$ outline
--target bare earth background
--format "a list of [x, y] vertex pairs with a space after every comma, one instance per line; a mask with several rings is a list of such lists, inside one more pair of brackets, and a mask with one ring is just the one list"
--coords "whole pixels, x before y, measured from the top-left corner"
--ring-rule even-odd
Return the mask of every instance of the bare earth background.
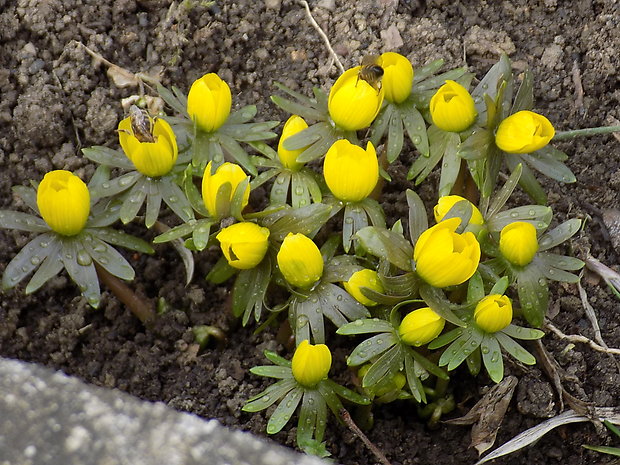
[[[269, 100], [276, 79], [309, 95], [313, 85], [328, 88], [339, 73], [299, 3], [285, 0], [220, 0], [212, 7], [175, 8], [166, 0], [64, 0], [0, 0], [0, 208], [23, 209], [24, 205], [12, 195], [10, 186], [40, 179], [49, 169], [70, 169], [88, 181], [95, 167], [81, 155], [80, 148], [100, 144], [117, 147], [116, 125], [123, 116], [120, 99], [139, 92], [136, 88], [118, 88], [106, 77], [106, 66], [93, 60], [78, 41], [125, 69], [161, 76], [162, 84], [186, 89], [205, 72], [216, 72], [231, 85], [234, 105], [258, 104], [260, 120], [287, 118]], [[23, 287], [0, 295], [0, 354], [50, 366], [102, 386], [115, 387], [145, 399], [163, 401], [174, 407], [263, 435], [265, 415], [241, 413], [243, 401], [264, 387], [264, 381], [248, 373], [249, 367], [266, 363], [261, 353], [267, 348], [287, 354], [275, 340], [275, 328], [253, 337], [253, 328], [241, 329], [227, 311], [228, 287], [208, 285], [202, 278], [217, 259], [217, 250], [198, 254], [195, 282], [184, 288], [182, 263], [170, 248], [162, 245], [152, 257], [129, 255], [138, 275], [132, 286], [149, 298], [164, 297], [174, 309], [163, 315], [154, 331], [147, 331], [106, 291], [99, 311], [88, 307], [75, 286], [62, 274], [33, 296], [23, 296]], [[620, 117], [620, 4], [615, 0], [473, 1], [324, 0], [309, 2], [313, 13], [347, 68], [357, 64], [364, 54], [395, 50], [409, 57], [416, 67], [441, 57], [450, 68], [466, 64], [480, 78], [503, 52], [509, 54], [517, 72], [529, 67], [535, 75], [536, 109], [548, 116], [558, 130], [611, 124]], [[606, 264], [616, 266], [619, 252], [602, 221], [602, 210], [619, 207], [620, 185], [619, 142], [610, 135], [556, 145], [570, 155], [569, 165], [578, 177], [576, 185], [545, 184], [558, 222], [569, 217], [588, 218], [584, 231], [573, 240], [573, 252], [582, 258], [587, 251]], [[476, 459], [467, 427], [445, 426], [430, 432], [409, 404], [397, 404], [377, 409], [375, 425], [368, 436], [396, 464], [472, 464]], [[548, 334], [543, 343], [574, 380], [564, 385], [575, 396], [599, 406], [619, 405], [620, 375], [612, 359], [583, 345], [572, 347]], [[521, 431], [559, 413], [557, 400], [550, 381], [538, 367], [526, 368], [507, 362], [507, 372], [520, 380], [496, 442], [501, 444]], [[558, 428], [533, 447], [498, 461], [503, 464], [611, 464], [613, 459], [582, 449], [580, 445], [610, 442], [589, 423]], [[555, 325], [566, 333], [594, 337], [574, 285], [554, 286], [551, 304]], [[611, 347], [620, 347], [619, 303], [596, 276], [587, 274], [583, 282], [601, 325], [603, 337]], [[326, 438], [336, 460], [344, 464], [374, 464], [373, 456], [348, 431], [332, 422]], [[385, 208], [392, 221], [406, 216], [406, 168], [413, 156], [410, 146], [390, 172], [396, 181], [385, 189]], [[453, 417], [465, 413], [492, 383], [484, 375], [475, 380], [458, 370], [451, 383], [459, 406]], [[223, 350], [213, 347], [197, 354], [190, 328], [197, 324], [214, 324], [228, 332], [229, 342]], [[28, 239], [26, 234], [0, 230], [0, 271]], [[335, 339], [335, 374], [340, 368], [340, 381], [351, 382], [342, 362], [355, 341]], [[419, 193], [432, 204], [437, 177], [431, 176]], [[294, 444], [294, 428], [275, 436], [276, 441]], [[580, 74], [584, 97], [576, 90], [574, 73]], [[129, 230], [141, 235], [139, 226]]]

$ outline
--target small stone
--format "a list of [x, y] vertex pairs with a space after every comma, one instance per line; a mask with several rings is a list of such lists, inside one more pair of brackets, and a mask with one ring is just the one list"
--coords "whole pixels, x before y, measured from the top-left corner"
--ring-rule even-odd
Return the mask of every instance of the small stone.
[[265, 7], [268, 9], [279, 11], [281, 7], [281, 0], [265, 0]]

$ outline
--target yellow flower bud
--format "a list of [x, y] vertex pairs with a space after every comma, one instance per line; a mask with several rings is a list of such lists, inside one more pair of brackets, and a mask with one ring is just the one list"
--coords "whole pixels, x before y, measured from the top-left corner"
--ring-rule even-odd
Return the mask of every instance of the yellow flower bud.
[[382, 84], [385, 94], [385, 99], [394, 103], [400, 103], [406, 100], [409, 96], [411, 92], [414, 74], [413, 68], [409, 60], [402, 55], [394, 52], [386, 52], [381, 55], [381, 65], [384, 70], [384, 74], [382, 80]]
[[465, 87], [454, 81], [447, 79], [445, 84], [441, 86], [431, 99], [429, 107], [433, 122], [438, 128], [444, 131], [455, 132], [460, 132], [470, 127], [476, 121], [477, 113], [473, 99]]
[[[219, 166], [213, 175], [211, 172], [212, 162], [209, 162], [203, 175], [202, 188], [203, 201], [208, 212], [211, 217], [218, 218], [216, 197], [219, 189], [226, 183], [230, 183], [231, 187], [229, 202], [231, 200], [238, 185], [248, 177], [240, 166], [232, 163], [226, 162]], [[244, 194], [242, 204], [242, 208], [248, 204], [250, 191], [250, 186], [248, 185]]]
[[277, 255], [277, 262], [280, 270], [287, 282], [293, 286], [301, 288], [309, 288], [320, 279], [323, 273], [324, 262], [320, 251], [314, 242], [309, 238], [302, 234], [289, 233], [284, 240]]
[[505, 226], [501, 231], [499, 245], [500, 251], [505, 258], [514, 265], [520, 266], [524, 266], [530, 263], [533, 259], [539, 247], [536, 229], [532, 224], [525, 222], [514, 222]]
[[331, 88], [328, 100], [328, 107], [331, 118], [339, 128], [350, 131], [354, 131], [368, 127], [376, 117], [382, 105], [384, 96], [384, 91], [382, 87], [379, 91], [366, 81], [359, 78], [359, 72], [362, 66], [357, 66], [346, 71], [339, 77]]
[[[468, 201], [459, 195], [450, 195], [448, 196], [443, 196], [439, 198], [438, 202], [434, 208], [434, 217], [437, 222], [441, 222], [445, 216], [455, 204], [463, 200]], [[472, 213], [470, 219], [470, 224], [481, 225], [485, 222], [478, 208], [470, 202], [472, 208]]]
[[495, 137], [496, 144], [503, 152], [520, 154], [530, 153], [545, 147], [555, 135], [555, 129], [548, 119], [544, 116], [531, 111], [523, 110], [512, 115], [503, 120], [498, 127]]
[[284, 167], [293, 171], [299, 171], [303, 164], [296, 161], [298, 156], [305, 150], [306, 147], [295, 150], [288, 150], [284, 148], [284, 141], [288, 138], [307, 128], [308, 125], [303, 118], [297, 115], [292, 115], [286, 122], [284, 125], [278, 146], [277, 151], [280, 161]]
[[513, 314], [511, 300], [505, 295], [494, 294], [485, 297], [478, 303], [474, 311], [474, 319], [477, 325], [483, 330], [488, 333], [494, 333], [503, 330], [511, 323]]
[[239, 269], [251, 269], [260, 263], [263, 259], [267, 251], [269, 245], [268, 240], [270, 233], [269, 229], [250, 222], [240, 222], [232, 225], [221, 230], [216, 237], [220, 243], [221, 249], [230, 266]]
[[165, 175], [170, 172], [177, 160], [178, 154], [178, 149], [175, 135], [169, 124], [164, 120], [159, 118], [153, 121], [149, 116], [152, 127], [152, 134], [155, 142], [142, 142], [136, 137], [132, 128], [130, 117], [121, 120], [118, 126], [119, 142], [125, 154], [132, 162], [138, 171], [146, 176], [153, 177], [159, 177]]
[[197, 123], [198, 127], [207, 132], [213, 132], [220, 128], [226, 121], [230, 113], [232, 100], [230, 88], [227, 83], [214, 73], [209, 73], [196, 80], [192, 85], [188, 94], [187, 105], [187, 111], [191, 119]]
[[365, 287], [380, 293], [385, 292], [376, 271], [368, 269], [363, 269], [352, 274], [348, 281], [343, 283], [345, 290], [361, 304], [367, 306], [372, 306], [377, 305], [377, 303], [369, 299], [362, 294], [360, 288]]
[[445, 325], [445, 320], [429, 307], [424, 307], [411, 312], [404, 317], [399, 327], [399, 333], [401, 340], [407, 344], [417, 347], [428, 343], [435, 339], [442, 331]]
[[90, 195], [86, 184], [77, 176], [67, 170], [54, 170], [46, 174], [37, 189], [37, 206], [42, 217], [49, 227], [56, 232], [65, 236], [73, 236], [82, 231], [87, 221], [90, 210]]
[[324, 178], [329, 189], [340, 201], [357, 202], [366, 198], [373, 190], [378, 182], [379, 168], [376, 152], [372, 143], [368, 142], [366, 150], [349, 142], [346, 138], [335, 142], [330, 148], [325, 156], [323, 172]]
[[332, 359], [331, 353], [328, 347], [324, 344], [318, 344], [314, 345], [309, 343], [307, 339], [300, 343], [295, 352], [292, 359], [292, 372], [295, 379], [301, 385], [309, 388], [313, 387], [322, 380], [326, 378], [331, 367]]
[[441, 288], [460, 284], [468, 280], [474, 273], [478, 266], [480, 258], [480, 246], [474, 234], [470, 232], [459, 234], [455, 232], [460, 223], [460, 218], [456, 217], [441, 222], [423, 232], [416, 243], [414, 250], [414, 259], [416, 263], [416, 272], [422, 279], [432, 286]]

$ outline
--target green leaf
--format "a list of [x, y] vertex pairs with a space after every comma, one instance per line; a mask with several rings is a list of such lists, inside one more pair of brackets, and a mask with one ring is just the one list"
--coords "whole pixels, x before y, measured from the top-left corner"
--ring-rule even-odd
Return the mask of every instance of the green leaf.
[[576, 271], [581, 269], [585, 264], [583, 261], [574, 257], [567, 256], [546, 252], [538, 252], [538, 257], [547, 264], [555, 268], [570, 271]]
[[444, 292], [440, 289], [424, 284], [419, 288], [420, 295], [432, 310], [446, 320], [457, 326], [463, 327], [467, 326], [462, 320], [455, 315], [453, 310], [460, 308], [461, 307], [450, 302], [445, 296]]
[[499, 232], [507, 225], [518, 221], [527, 222], [533, 225], [539, 231], [547, 228], [552, 218], [552, 211], [550, 207], [539, 205], [527, 205], [507, 210], [499, 213], [487, 219], [487, 226], [490, 232]]
[[[326, 282], [345, 282], [349, 280], [352, 274], [363, 269], [363, 267], [358, 264], [353, 256], [345, 255], [341, 255], [330, 259], [329, 256], [336, 250], [329, 247], [330, 250], [324, 250], [326, 244], [331, 245], [336, 241], [332, 241], [326, 242], [321, 249], [321, 252], [326, 263], [323, 273], [322, 280]], [[337, 237], [336, 247], [338, 247], [340, 242]], [[326, 257], [325, 253], [329, 254]]]
[[531, 199], [540, 205], [545, 205], [547, 202], [547, 196], [544, 190], [534, 175], [531, 169], [525, 163], [524, 159], [517, 154], [507, 154], [504, 158], [505, 161], [510, 170], [514, 172], [515, 168], [520, 164], [522, 164], [522, 172], [519, 180], [519, 184]]
[[291, 180], [291, 206], [294, 208], [300, 208], [307, 205], [311, 205], [310, 193], [306, 183], [307, 183], [307, 179], [303, 172], [293, 172]]
[[262, 225], [270, 229], [270, 240], [278, 242], [283, 241], [286, 236], [290, 233], [301, 233], [306, 235], [310, 235], [324, 225], [330, 217], [332, 206], [319, 203], [310, 205], [297, 209], [287, 208], [276, 212], [262, 219]]
[[[448, 371], [451, 371], [460, 366], [473, 351], [479, 348], [485, 335], [480, 331], [473, 328], [472, 329], [470, 337], [465, 340], [461, 346], [457, 348], [457, 353], [453, 356], [451, 358], [447, 367]], [[452, 346], [451, 346], [446, 350], [449, 352]], [[456, 344], [456, 340], [454, 344]]]
[[255, 375], [267, 377], [279, 379], [284, 379], [289, 378], [293, 375], [290, 367], [276, 366], [268, 365], [270, 366], [257, 366], [250, 369], [250, 372]]
[[422, 233], [428, 229], [428, 220], [425, 207], [423, 202], [417, 193], [407, 188], [406, 195], [407, 203], [409, 208], [408, 221], [411, 243], [415, 244]]
[[533, 168], [548, 177], [560, 182], [568, 183], [572, 183], [576, 182], [576, 177], [568, 167], [562, 162], [555, 159], [544, 148], [529, 154], [522, 154], [521, 157]]
[[489, 293], [489, 295], [498, 294], [504, 294], [509, 285], [509, 281], [507, 276], [504, 276], [494, 284], [494, 285]]
[[325, 119], [325, 115], [320, 111], [315, 108], [312, 108], [303, 104], [295, 102], [286, 98], [275, 95], [270, 97], [274, 104], [288, 113], [298, 115], [307, 120], [321, 121]]
[[123, 223], [126, 224], [132, 221], [137, 215], [143, 204], [146, 197], [146, 178], [140, 178], [123, 197], [122, 204], [120, 211], [120, 218]]
[[540, 330], [525, 327], [521, 327], [513, 324], [511, 324], [502, 330], [503, 333], [513, 338], [524, 340], [534, 340], [539, 339], [544, 336], [544, 332]]
[[416, 376], [415, 369], [415, 365], [411, 356], [408, 353], [405, 357], [405, 373], [407, 381], [408, 386], [411, 391], [413, 396], [417, 402], [422, 402], [426, 403], [426, 394], [424, 390], [423, 386], [418, 376]]
[[430, 76], [433, 75], [440, 70], [444, 63], [444, 59], [437, 59], [419, 68], [415, 68], [414, 79], [414, 85], [424, 80]]
[[328, 150], [341, 136], [336, 134], [329, 126], [325, 127], [320, 139], [308, 147], [297, 157], [297, 161], [303, 163], [307, 163], [321, 158], [326, 154]]
[[486, 216], [490, 218], [497, 214], [498, 214], [512, 194], [517, 185], [521, 175], [523, 167], [522, 163], [515, 166], [515, 168], [506, 182], [499, 192], [498, 192], [490, 206]]
[[103, 146], [94, 146], [87, 148], [82, 148], [82, 151], [85, 157], [92, 161], [105, 166], [121, 168], [122, 169], [135, 171], [135, 167], [129, 158], [127, 158], [123, 152]]
[[399, 106], [402, 122], [410, 140], [423, 157], [428, 157], [430, 153], [426, 124], [420, 112], [411, 104], [407, 103], [407, 107]]
[[339, 327], [336, 333], [342, 335], [352, 335], [383, 332], [387, 333], [393, 331], [393, 326], [387, 321], [376, 318], [370, 319], [359, 319]]
[[83, 239], [78, 242], [96, 262], [103, 268], [111, 274], [125, 280], [132, 280], [135, 275], [134, 270], [124, 257], [115, 249], [98, 238], [91, 234], [85, 233]]
[[305, 390], [301, 407], [299, 411], [299, 416], [297, 430], [297, 442], [298, 446], [307, 453], [311, 453], [322, 457], [330, 455], [322, 441], [324, 435], [327, 422], [327, 410], [326, 401], [318, 390]]
[[444, 370], [440, 368], [434, 363], [429, 360], [416, 351], [413, 347], [408, 348], [408, 352], [419, 365], [425, 370], [439, 378], [444, 380], [448, 380], [449, 378], [448, 374]]
[[218, 139], [225, 152], [239, 164], [245, 171], [253, 176], [257, 176], [258, 174], [256, 167], [252, 163], [248, 154], [238, 142], [231, 137], [224, 134], [218, 134]]
[[513, 106], [510, 113], [513, 114], [519, 111], [526, 110], [531, 110], [533, 106], [534, 101], [533, 92], [533, 76], [530, 70], [528, 68], [523, 74], [523, 80], [519, 88], [515, 97]]
[[86, 231], [97, 237], [107, 243], [117, 245], [139, 252], [150, 254], [154, 253], [153, 248], [145, 241], [129, 234], [109, 228], [87, 228]]
[[503, 362], [500, 345], [493, 335], [486, 334], [481, 344], [481, 350], [483, 363], [490, 377], [495, 383], [499, 383], [503, 378]]
[[41, 265], [33, 275], [25, 289], [25, 294], [30, 294], [36, 291], [50, 279], [57, 275], [64, 267], [64, 265], [60, 257], [61, 244], [58, 240], [51, 243], [48, 247], [47, 255]]
[[300, 402], [304, 391], [302, 387], [297, 387], [286, 394], [286, 395], [279, 404], [272, 414], [268, 422], [266, 430], [268, 434], [276, 434], [287, 424]]
[[271, 277], [271, 260], [266, 257], [260, 264], [253, 268], [248, 270], [242, 270], [237, 277], [232, 291], [233, 307], [233, 314], [238, 317], [243, 315], [242, 323], [244, 327], [249, 320], [253, 309], [256, 323], [260, 320], [263, 305]]
[[379, 203], [375, 199], [367, 198], [362, 200], [359, 204], [365, 211], [372, 225], [377, 227], [386, 228], [385, 215], [383, 209]]
[[170, 208], [182, 221], [187, 222], [194, 219], [194, 215], [191, 204], [179, 186], [174, 183], [172, 177], [164, 177], [158, 183], [159, 189], [164, 201]]
[[62, 241], [62, 249], [60, 257], [69, 276], [78, 286], [82, 294], [87, 300], [92, 307], [97, 308], [100, 301], [100, 289], [98, 276], [91, 258], [85, 251], [81, 249], [81, 245], [77, 240], [71, 239]]
[[481, 160], [485, 158], [489, 151], [489, 146], [492, 144], [494, 140], [492, 132], [486, 129], [476, 128], [466, 140], [461, 145], [458, 152], [461, 158], [468, 160]]
[[484, 284], [480, 274], [477, 270], [469, 280], [468, 284], [467, 299], [467, 303], [471, 304], [476, 303], [482, 299], [485, 295]]
[[264, 353], [265, 357], [273, 363], [279, 366], [287, 367], [291, 368], [292, 364], [291, 361], [284, 358], [271, 351], [265, 350]]
[[536, 267], [529, 266], [517, 271], [516, 270], [518, 295], [522, 310], [525, 318], [532, 326], [541, 327], [548, 308], [549, 293], [548, 288], [547, 281]]
[[344, 251], [348, 253], [350, 248], [353, 236], [362, 229], [368, 226], [368, 219], [365, 211], [358, 203], [351, 204], [347, 203], [344, 210], [344, 214], [342, 230], [342, 238]]
[[391, 118], [395, 111], [395, 106], [389, 104], [385, 105], [373, 122], [371, 128], [371, 135], [370, 140], [376, 148], [380, 143], [383, 136], [388, 128]]
[[214, 223], [208, 220], [200, 220], [194, 224], [195, 226], [192, 231], [192, 235], [191, 239], [193, 243], [194, 248], [199, 251], [203, 250], [208, 244], [211, 232], [211, 228]]
[[471, 353], [466, 360], [467, 366], [471, 375], [476, 377], [479, 373], [482, 365], [481, 352], [480, 347]]
[[149, 190], [147, 194], [146, 201], [146, 205], [144, 221], [146, 227], [150, 229], [154, 225], [158, 218], [161, 206], [162, 199], [162, 195], [159, 189], [157, 184], [153, 183], [147, 183]]
[[414, 76], [413, 92], [421, 92], [427, 90], [433, 90], [437, 89], [443, 85], [447, 80], [457, 80], [466, 73], [466, 68], [456, 68], [435, 76], [429, 77], [421, 81], [416, 81]]
[[382, 355], [376, 362], [374, 362], [362, 380], [362, 387], [367, 388], [372, 388], [391, 378], [403, 367], [404, 359], [404, 349], [400, 344], [396, 344]]
[[247, 105], [235, 111], [230, 114], [226, 121], [225, 126], [234, 125], [240, 125], [248, 122], [253, 119], [256, 115], [258, 111], [256, 105]]
[[355, 403], [361, 405], [368, 405], [371, 403], [370, 399], [366, 396], [353, 391], [329, 379], [327, 379], [321, 383], [324, 384], [335, 393], [342, 398], [350, 402]]
[[322, 283], [316, 288], [316, 293], [319, 299], [322, 313], [338, 327], [342, 326], [350, 321], [354, 321], [360, 319], [370, 316], [368, 309], [361, 304], [343, 289], [338, 286], [331, 283]]
[[379, 356], [399, 342], [397, 337], [393, 333], [389, 332], [390, 333], [382, 333], [371, 337], [360, 343], [347, 358], [347, 365], [352, 366], [358, 366], [363, 364], [374, 358]]
[[94, 188], [94, 190], [90, 193], [95, 197], [112, 197], [131, 188], [140, 180], [144, 178], [142, 174], [135, 170], [118, 177], [102, 183]]
[[181, 91], [174, 87], [172, 88], [178, 92], [173, 93], [168, 89], [160, 84], [157, 84], [157, 92], [166, 103], [173, 109], [178, 113], [184, 116], [189, 119], [189, 116], [186, 109], [187, 105], [186, 100], [179, 99], [179, 95], [182, 95]]
[[7, 229], [11, 229], [38, 233], [42, 233], [50, 231], [50, 227], [40, 218], [27, 213], [7, 210], [0, 210], [0, 228]]
[[513, 357], [518, 360], [527, 365], [534, 365], [536, 361], [535, 357], [526, 350], [519, 344], [506, 334], [502, 332], [498, 332], [493, 335], [504, 349]]
[[582, 445], [584, 448], [598, 452], [603, 453], [614, 456], [620, 457], [620, 448], [608, 446], [598, 446]]
[[552, 230], [547, 232], [539, 238], [539, 250], [544, 251], [548, 250], [566, 241], [579, 231], [581, 224], [581, 219], [571, 219], [564, 222]]
[[386, 229], [369, 226], [358, 231], [356, 235], [359, 239], [361, 244], [370, 254], [387, 260], [394, 265], [404, 271], [412, 271], [413, 248], [409, 242], [407, 242], [405, 238], [398, 234]]
[[433, 169], [440, 161], [444, 155], [448, 142], [452, 139], [453, 133], [443, 131], [433, 125], [427, 130], [429, 141], [429, 157], [418, 157], [416, 160], [411, 166], [406, 179], [415, 179], [415, 184], [418, 185], [428, 176]]
[[283, 397], [290, 391], [298, 386], [297, 381], [293, 378], [288, 378], [279, 381], [276, 383], [266, 388], [265, 390], [249, 399], [246, 404], [242, 408], [242, 410], [248, 412], [257, 412], [266, 409]]
[[388, 131], [388, 136], [386, 146], [386, 152], [388, 163], [393, 163], [399, 156], [402, 150], [404, 141], [403, 134], [403, 125], [399, 111], [397, 109], [392, 114], [389, 122]]
[[279, 172], [272, 186], [270, 194], [270, 204], [273, 205], [287, 204], [290, 182], [291, 184], [292, 174], [289, 170]]
[[429, 343], [427, 347], [431, 350], [437, 349], [449, 344], [458, 338], [462, 335], [464, 330], [460, 327], [457, 327], [448, 332], [441, 335]]
[[455, 183], [461, 167], [461, 160], [459, 153], [460, 138], [458, 134], [454, 133], [449, 133], [452, 135], [447, 140], [442, 164], [440, 181], [438, 191], [439, 197], [449, 195]]
[[54, 233], [49, 232], [39, 235], [26, 244], [8, 264], [4, 272], [2, 280], [2, 286], [4, 290], [11, 289], [20, 282], [46, 259], [52, 251], [57, 253], [56, 242], [60, 242], [58, 238]]
[[483, 97], [485, 94], [494, 100], [497, 95], [498, 90], [502, 83], [502, 81], [512, 81], [512, 71], [510, 61], [506, 54], [502, 54], [499, 61], [494, 65], [491, 68], [471, 93], [476, 103], [476, 107], [479, 116], [479, 120], [484, 121], [487, 119], [486, 110]]

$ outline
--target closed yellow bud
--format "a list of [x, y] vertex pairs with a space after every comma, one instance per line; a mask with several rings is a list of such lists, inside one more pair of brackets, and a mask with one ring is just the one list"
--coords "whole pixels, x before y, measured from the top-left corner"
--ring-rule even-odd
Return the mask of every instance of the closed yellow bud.
[[[230, 213], [228, 212], [218, 212], [216, 206], [217, 204], [216, 199], [218, 191], [224, 184], [229, 183], [231, 186], [229, 201], [231, 200], [238, 185], [248, 177], [240, 166], [232, 163], [226, 162], [219, 166], [213, 175], [211, 172], [212, 162], [209, 162], [204, 173], [202, 183], [202, 192], [204, 205], [212, 218], [218, 219]], [[242, 202], [242, 208], [246, 206], [249, 200], [250, 187], [248, 184]]]
[[249, 269], [253, 268], [263, 260], [269, 245], [268, 240], [270, 233], [269, 229], [250, 222], [240, 222], [232, 225], [221, 230], [216, 237], [220, 243], [221, 249], [230, 266], [239, 269]]
[[331, 367], [332, 359], [331, 353], [328, 347], [324, 344], [318, 344], [314, 345], [309, 343], [307, 339], [300, 343], [295, 352], [292, 359], [292, 372], [296, 381], [303, 386], [309, 388], [313, 387], [322, 380], [326, 378]]
[[511, 300], [505, 295], [494, 294], [485, 297], [478, 303], [474, 311], [474, 319], [477, 325], [483, 330], [488, 333], [494, 333], [503, 330], [511, 323], [513, 314]]
[[232, 101], [231, 91], [227, 83], [214, 73], [209, 73], [196, 80], [192, 85], [188, 94], [187, 105], [187, 111], [191, 119], [204, 131], [209, 132], [213, 132], [220, 128], [226, 121], [230, 113]]
[[87, 221], [90, 210], [90, 195], [86, 184], [77, 176], [67, 170], [54, 170], [46, 174], [37, 189], [37, 205], [42, 218], [53, 231], [65, 236], [73, 236], [82, 231]]
[[320, 251], [314, 242], [309, 238], [302, 234], [289, 233], [284, 240], [277, 255], [277, 262], [280, 270], [287, 282], [293, 286], [301, 288], [309, 288], [319, 280], [323, 273], [324, 262]]
[[369, 299], [362, 294], [360, 288], [365, 287], [380, 293], [385, 292], [376, 271], [368, 269], [363, 269], [352, 274], [348, 281], [343, 283], [345, 290], [361, 304], [367, 306], [372, 306], [377, 305], [377, 303]]
[[434, 215], [435, 219], [438, 223], [442, 221], [445, 216], [455, 204], [461, 201], [466, 201], [470, 203], [472, 207], [472, 213], [469, 222], [470, 224], [481, 225], [485, 222], [478, 208], [461, 196], [455, 195], [450, 195], [448, 196], [443, 196], [439, 198], [438, 202], [434, 208]]
[[297, 115], [293, 115], [285, 122], [277, 149], [278, 156], [281, 162], [284, 167], [293, 171], [297, 171], [304, 165], [296, 161], [298, 156], [305, 150], [306, 147], [294, 150], [288, 150], [284, 148], [284, 141], [288, 138], [307, 128], [308, 125], [303, 118]]
[[132, 162], [138, 171], [146, 176], [153, 177], [159, 177], [168, 174], [177, 161], [178, 153], [178, 149], [175, 135], [169, 124], [164, 120], [159, 118], [153, 121], [149, 116], [150, 122], [152, 126], [152, 135], [155, 142], [141, 142], [135, 135], [131, 123], [130, 117], [121, 120], [118, 126], [119, 142], [125, 154]]
[[404, 317], [399, 327], [399, 333], [401, 340], [407, 344], [417, 347], [428, 343], [435, 339], [442, 331], [445, 325], [445, 320], [429, 307], [424, 307], [411, 312]]
[[451, 80], [446, 80], [445, 84], [441, 86], [431, 99], [429, 107], [433, 122], [440, 130], [451, 132], [460, 132], [470, 127], [476, 121], [477, 113], [473, 98], [467, 90], [460, 84]]
[[373, 190], [378, 182], [379, 168], [376, 152], [372, 143], [368, 142], [366, 150], [349, 142], [346, 138], [335, 142], [328, 151], [324, 160], [323, 175], [328, 187], [335, 197], [342, 201], [357, 202], [366, 198]]
[[520, 266], [524, 266], [530, 263], [533, 259], [539, 247], [536, 229], [532, 224], [525, 222], [514, 222], [507, 225], [501, 230], [499, 243], [500, 251], [505, 258], [514, 265]]
[[413, 68], [409, 60], [402, 55], [394, 52], [386, 52], [381, 55], [381, 65], [384, 70], [384, 74], [382, 78], [382, 84], [385, 94], [385, 99], [394, 103], [400, 103], [406, 100], [411, 93], [414, 74]]
[[414, 250], [414, 259], [416, 263], [416, 271], [419, 276], [430, 285], [440, 288], [460, 284], [468, 280], [474, 273], [478, 266], [480, 258], [480, 246], [474, 234], [470, 232], [459, 234], [455, 232], [460, 223], [460, 218], [456, 217], [441, 222], [423, 232], [416, 243]]
[[498, 127], [495, 137], [496, 144], [503, 152], [520, 154], [530, 153], [545, 147], [555, 135], [555, 129], [549, 120], [544, 116], [528, 110], [524, 110], [516, 113], [503, 120]]
[[330, 116], [336, 125], [340, 128], [349, 131], [354, 131], [368, 127], [376, 117], [382, 105], [384, 97], [384, 89], [377, 90], [373, 86], [363, 79], [359, 79], [359, 72], [362, 67], [358, 66], [346, 71], [339, 77], [331, 88], [328, 100], [328, 107]]

